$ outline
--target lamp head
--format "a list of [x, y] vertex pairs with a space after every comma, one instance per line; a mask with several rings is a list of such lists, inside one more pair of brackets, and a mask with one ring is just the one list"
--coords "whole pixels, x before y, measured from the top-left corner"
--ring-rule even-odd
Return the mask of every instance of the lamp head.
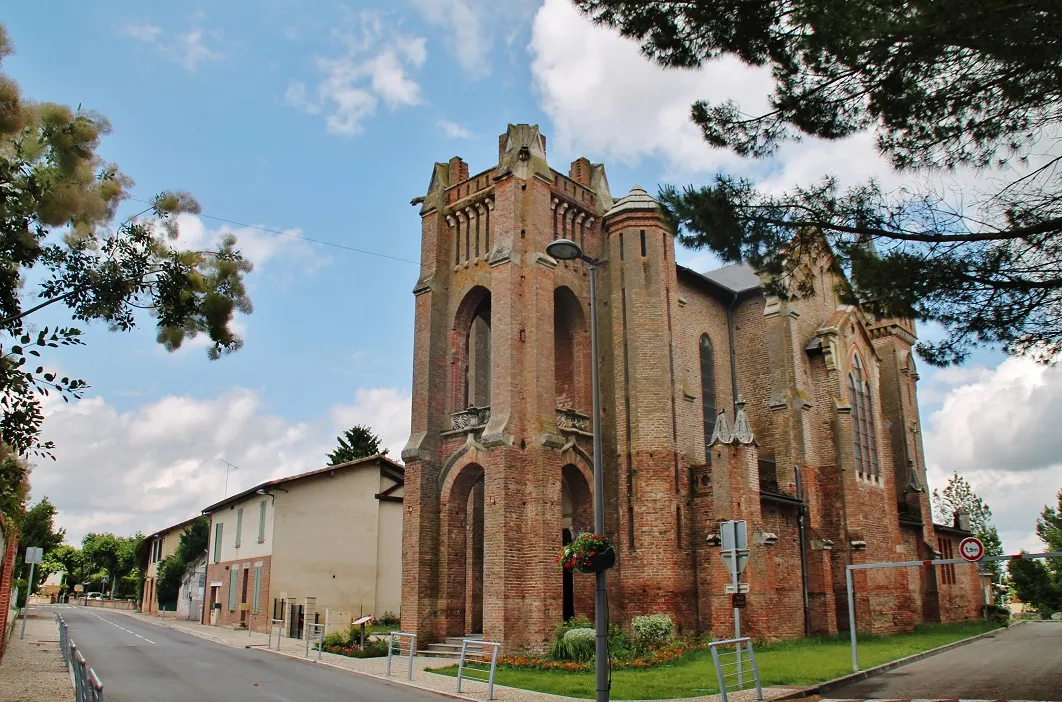
[[555, 259], [569, 261], [583, 258], [583, 252], [579, 245], [573, 241], [568, 239], [558, 239], [550, 243], [546, 248], [546, 253]]
[[263, 488], [258, 488], [260, 489], [256, 490], [256, 494], [261, 495], [268, 495], [269, 493]]

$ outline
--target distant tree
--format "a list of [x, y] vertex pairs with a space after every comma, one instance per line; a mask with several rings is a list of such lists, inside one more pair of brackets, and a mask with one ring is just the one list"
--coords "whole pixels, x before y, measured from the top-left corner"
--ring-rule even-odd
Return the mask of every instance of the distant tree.
[[[695, 102], [690, 113], [707, 143], [749, 158], [770, 158], [783, 142], [812, 137], [835, 140], [868, 130], [876, 131], [878, 149], [907, 180], [904, 187], [889, 191], [872, 182], [842, 190], [833, 177], [784, 192], [760, 191], [752, 182], [721, 173], [707, 186], [660, 190], [684, 245], [709, 248], [727, 261], [743, 260], [772, 275], [771, 291], [783, 297], [810, 295], [816, 283], [804, 268], [804, 256], [828, 242], [834, 265], [848, 275], [842, 297], [877, 315], [938, 321], [949, 332], [941, 342], [919, 342], [919, 354], [934, 365], [961, 361], [975, 344], [991, 344], [1046, 360], [1062, 349], [1062, 157], [1056, 155], [1062, 114], [1062, 13], [1055, 0], [1031, 0], [1018, 6], [999, 0], [968, 2], [757, 0], [575, 0], [575, 4], [593, 20], [639, 42], [645, 55], [667, 68], [695, 68], [724, 55], [769, 70], [774, 83], [768, 109], [759, 114], [731, 100], [719, 103]], [[959, 167], [1000, 169], [994, 183], [946, 191], [933, 177]], [[1050, 154], [1042, 165], [1022, 171], [1007, 168], [1034, 153]]]
[[137, 569], [136, 554], [144, 535], [138, 532], [130, 537], [119, 537], [112, 533], [97, 533], [91, 532], [83, 538], [82, 545], [83, 556], [88, 566], [89, 580], [101, 580], [105, 575], [111, 596], [132, 596], [135, 592], [136, 586], [135, 579], [127, 580]]
[[175, 554], [183, 563], [190, 564], [201, 555], [206, 552], [209, 544], [210, 517], [202, 516], [197, 518], [182, 531]]
[[[26, 547], [40, 547], [45, 557], [62, 543], [65, 537], [65, 529], [55, 527], [54, 520], [57, 510], [46, 495], [41, 501], [31, 507], [22, 518], [19, 527], [19, 542], [15, 566], [15, 577], [28, 580], [30, 571], [25, 562]], [[33, 582], [28, 583], [27, 593], [34, 591], [36, 584], [42, 581], [39, 571], [34, 573]]]
[[[1030, 605], [1043, 615], [1048, 617], [1051, 613], [1062, 611], [1062, 558], [1040, 560], [1011, 560], [1008, 565], [1012, 588], [1020, 600]], [[1045, 506], [1036, 522], [1036, 533], [1050, 552], [1062, 552], [1062, 489], [1057, 494], [1057, 506]]]
[[78, 547], [67, 544], [61, 544], [44, 556], [41, 563], [38, 567], [42, 583], [51, 574], [61, 572], [65, 573], [64, 587], [71, 585], [79, 581], [84, 565], [83, 554]]
[[[130, 197], [131, 179], [96, 153], [101, 139], [111, 128], [102, 115], [53, 103], [26, 101], [12, 78], [0, 73], [0, 438], [18, 453], [51, 456], [52, 442], [41, 440], [41, 397], [55, 392], [65, 400], [80, 396], [87, 386], [82, 379], [63, 377], [46, 367], [42, 354], [59, 347], [83, 344], [81, 330], [73, 326], [35, 327], [30, 317], [50, 306], [53, 318], [61, 305], [71, 323], [101, 321], [114, 331], [132, 330], [142, 309], [156, 318], [157, 341], [172, 352], [186, 340], [204, 332], [212, 343], [207, 352], [212, 359], [239, 348], [243, 342], [230, 329], [234, 312], [252, 312], [242, 278], [252, 267], [235, 248], [235, 238], [227, 235], [213, 251], [183, 249], [178, 246], [177, 216], [183, 213], [197, 213], [200, 207], [188, 193], [165, 192], [155, 197], [146, 208], [115, 225], [118, 207]], [[0, 59], [13, 52], [6, 31], [0, 25]], [[35, 285], [35, 295], [25, 288]]]
[[378, 454], [387, 455], [387, 449], [380, 449], [380, 440], [369, 427], [357, 425], [338, 437], [338, 446], [332, 453], [328, 454], [330, 465], [336, 465]]
[[[984, 545], [985, 555], [994, 556], [1003, 554], [1002, 544], [996, 528], [992, 523], [992, 511], [986, 502], [974, 492], [968, 481], [955, 471], [942, 492], [934, 488], [932, 495], [932, 504], [938, 523], [952, 524], [956, 512], [969, 515], [971, 531]], [[1003, 573], [1002, 563], [996, 561], [984, 563], [985, 569], [993, 573], [993, 582], [998, 582]]]
[[159, 563], [157, 573], [156, 595], [160, 605], [166, 605], [168, 609], [176, 604], [182, 579], [185, 573], [198, 557], [205, 553], [208, 547], [210, 519], [203, 516], [198, 518], [182, 531], [176, 551]]

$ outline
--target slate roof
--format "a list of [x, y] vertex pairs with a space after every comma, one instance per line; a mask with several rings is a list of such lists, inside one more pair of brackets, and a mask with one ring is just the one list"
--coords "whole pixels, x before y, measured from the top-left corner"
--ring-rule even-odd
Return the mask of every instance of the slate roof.
[[612, 208], [608, 210], [605, 216], [612, 216], [619, 213], [630, 211], [642, 211], [659, 209], [659, 203], [651, 196], [639, 185], [635, 185], [626, 196], [616, 201]]
[[735, 263], [713, 270], [701, 273], [702, 276], [733, 293], [739, 294], [756, 289], [761, 287], [760, 279], [752, 267], [744, 263]]

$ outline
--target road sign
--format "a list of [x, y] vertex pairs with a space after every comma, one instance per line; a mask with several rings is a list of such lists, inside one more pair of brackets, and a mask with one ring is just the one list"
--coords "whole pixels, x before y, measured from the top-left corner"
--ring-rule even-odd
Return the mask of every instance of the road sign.
[[984, 555], [984, 545], [977, 537], [967, 537], [960, 542], [959, 549], [961, 557], [969, 561], [979, 561]]
[[27, 547], [24, 562], [30, 564], [40, 563], [42, 561], [43, 553], [43, 549], [40, 547]]
[[77, 592], [83, 592], [84, 590], [84, 586], [80, 584], [75, 584], [74, 587], [74, 591]]
[[[742, 573], [746, 566], [749, 556], [749, 550], [745, 550], [729, 551], [721, 551], [719, 555], [731, 576]], [[735, 564], [735, 556], [736, 558], [736, 567]]]
[[732, 607], [735, 609], [742, 609], [746, 607], [746, 594], [742, 593], [731, 594], [732, 602]]
[[749, 583], [738, 583], [736, 587], [733, 583], [726, 583], [724, 586], [724, 594], [728, 594], [749, 593]]
[[723, 550], [744, 550], [748, 548], [747, 537], [747, 525], [746, 521], [732, 521], [720, 522], [720, 530], [721, 546]]

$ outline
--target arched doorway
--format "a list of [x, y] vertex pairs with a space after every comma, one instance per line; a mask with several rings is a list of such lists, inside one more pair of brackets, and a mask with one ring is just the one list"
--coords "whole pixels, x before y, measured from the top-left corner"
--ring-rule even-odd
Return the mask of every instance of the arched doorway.
[[[562, 522], [561, 545], [566, 544], [583, 532], [593, 532], [593, 513], [591, 488], [587, 480], [577, 466], [568, 463], [561, 470], [561, 486]], [[567, 569], [562, 569], [562, 610], [564, 621], [569, 620], [577, 614], [591, 615], [593, 611], [593, 579], [579, 574]]]
[[446, 607], [444, 632], [445, 636], [461, 636], [472, 633], [482, 633], [483, 624], [484, 576], [485, 551], [484, 534], [485, 483], [483, 466], [470, 462], [459, 470], [445, 494], [443, 508], [444, 517], [443, 530], [446, 569], [444, 580]]

